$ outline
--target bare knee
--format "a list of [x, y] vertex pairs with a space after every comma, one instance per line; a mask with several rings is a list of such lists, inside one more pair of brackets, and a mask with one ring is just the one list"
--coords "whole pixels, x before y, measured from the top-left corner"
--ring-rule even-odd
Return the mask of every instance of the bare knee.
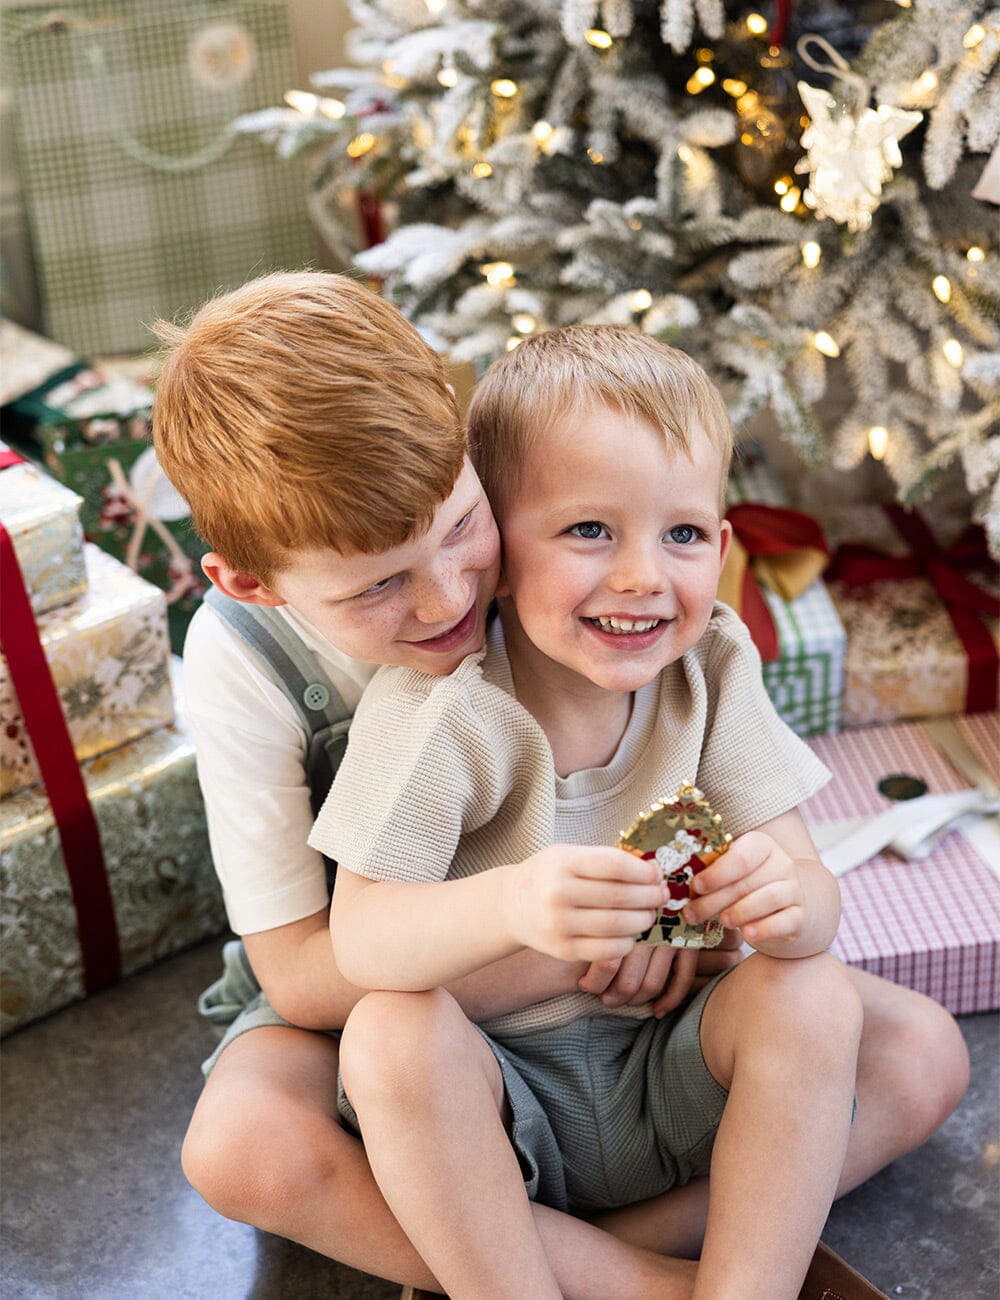
[[793, 1030], [803, 1040], [821, 1044], [825, 1041], [859, 1040], [864, 1016], [861, 1000], [844, 965], [826, 952], [805, 958], [779, 959], [758, 955], [748, 960], [756, 986], [757, 997], [768, 1007], [777, 1028]]
[[400, 1101], [428, 1095], [443, 1069], [457, 1068], [463, 1041], [476, 1032], [450, 994], [440, 989], [423, 992], [380, 991], [367, 994], [350, 1013], [341, 1041], [340, 1062], [344, 1087], [356, 1107], [366, 1098], [390, 1094]]

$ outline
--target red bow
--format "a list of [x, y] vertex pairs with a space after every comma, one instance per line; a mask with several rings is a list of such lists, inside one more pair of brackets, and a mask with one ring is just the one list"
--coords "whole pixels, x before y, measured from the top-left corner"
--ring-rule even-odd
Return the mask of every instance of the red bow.
[[842, 543], [837, 549], [827, 577], [855, 587], [879, 581], [926, 577], [934, 587], [965, 650], [969, 665], [966, 699], [966, 712], [992, 711], [997, 708], [1000, 659], [993, 636], [979, 616], [1000, 617], [1000, 599], [969, 580], [964, 571], [989, 571], [995, 567], [988, 553], [985, 533], [980, 526], [972, 526], [949, 548], [941, 551], [926, 523], [916, 511], [908, 511], [895, 504], [883, 504], [884, 511], [909, 548], [909, 555], [891, 556], [863, 543]]
[[779, 638], [772, 614], [763, 594], [762, 582], [788, 601], [800, 595], [825, 568], [829, 553], [821, 528], [812, 517], [796, 510], [759, 503], [738, 503], [729, 508], [726, 516], [733, 525], [734, 539], [720, 585], [720, 598], [733, 606], [746, 624], [763, 661], [774, 661], [780, 657]]

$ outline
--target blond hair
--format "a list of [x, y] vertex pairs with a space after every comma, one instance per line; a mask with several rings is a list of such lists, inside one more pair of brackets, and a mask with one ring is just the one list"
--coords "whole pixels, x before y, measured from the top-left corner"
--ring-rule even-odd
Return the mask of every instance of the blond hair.
[[160, 321], [153, 328], [169, 350], [157, 381], [153, 420], [155, 446], [163, 469], [190, 506], [196, 530], [229, 564], [267, 584], [303, 549], [322, 548], [377, 553], [404, 542], [428, 527], [439, 504], [449, 496], [463, 464], [466, 438], [454, 396], [448, 388], [441, 360], [394, 307], [346, 276], [306, 271], [266, 275], [201, 306], [185, 329]]
[[689, 454], [693, 427], [698, 423], [722, 456], [721, 498], [732, 454], [733, 429], [722, 395], [702, 368], [691, 356], [628, 327], [576, 325], [548, 331], [528, 339], [493, 363], [476, 388], [468, 413], [470, 450], [478, 472], [495, 510], [519, 487], [522, 468], [532, 441], [574, 411], [602, 405], [646, 421], [661, 432], [670, 448]]

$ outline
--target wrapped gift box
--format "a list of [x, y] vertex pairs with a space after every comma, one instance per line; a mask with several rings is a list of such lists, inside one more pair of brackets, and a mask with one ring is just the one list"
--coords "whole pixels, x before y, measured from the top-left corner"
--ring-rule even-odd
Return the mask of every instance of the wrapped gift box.
[[[173, 709], [164, 593], [97, 548], [88, 544], [85, 549], [88, 590], [71, 604], [38, 616], [39, 635], [54, 679], [77, 757], [82, 760], [101, 754], [171, 721]], [[5, 659], [0, 659], [0, 715], [4, 719], [0, 756], [0, 794], [7, 795], [41, 780]]]
[[[841, 724], [841, 703], [844, 681], [845, 630], [823, 581], [815, 580], [795, 599], [785, 600], [762, 584], [761, 590], [778, 634], [779, 658], [763, 662], [763, 681], [779, 714], [797, 734], [805, 736], [836, 732]], [[728, 487], [728, 502], [757, 502], [773, 506], [784, 505], [781, 490], [763, 461], [751, 453], [733, 466]]]
[[35, 613], [40, 614], [71, 601], [85, 592], [87, 584], [83, 548], [83, 532], [79, 517], [81, 498], [28, 463], [11, 464], [0, 472], [0, 520], [10, 535]]
[[55, 375], [77, 364], [78, 360], [71, 350], [5, 319], [0, 319], [0, 405], [5, 406], [40, 386]]
[[169, 486], [156, 463], [150, 435], [153, 392], [143, 376], [148, 365], [124, 362], [77, 368], [16, 401], [11, 408], [10, 436], [22, 452], [36, 459], [83, 500], [80, 516], [87, 538], [167, 593], [169, 630], [173, 649], [180, 654], [186, 629], [206, 587], [199, 561], [208, 548], [192, 529], [188, 508]]
[[[965, 712], [973, 706], [968, 697], [970, 657], [943, 602], [929, 577], [917, 575], [853, 584], [833, 579], [828, 587], [847, 632], [843, 721], [846, 726]], [[864, 538], [864, 546], [896, 563], [901, 573], [918, 566], [907, 560], [908, 548], [884, 509], [875, 504], [844, 508], [824, 520], [832, 542], [850, 542]], [[994, 568], [991, 575], [985, 553], [983, 572], [958, 572], [994, 596], [1000, 588]], [[1000, 651], [1000, 619], [979, 615], [983, 635], [993, 642], [994, 653]], [[978, 671], [996, 679], [996, 658], [991, 664], [986, 661]], [[939, 552], [947, 564], [947, 545]], [[995, 693], [986, 706], [996, 707]]]
[[[122, 974], [129, 974], [191, 944], [225, 931], [226, 923], [220, 889], [212, 865], [192, 741], [180, 717], [177, 722], [83, 765], [83, 774], [99, 830], [118, 932]], [[6, 1033], [85, 996], [78, 927], [57, 829], [45, 791], [32, 788], [3, 800], [0, 954], [2, 977], [0, 996], [0, 1033]]]
[[[980, 819], [948, 832], [922, 861], [905, 861], [886, 851], [844, 875], [840, 881], [843, 909], [840, 928], [832, 950], [846, 962], [927, 994], [957, 1014], [1000, 1009], [1000, 831], [994, 818]], [[879, 790], [879, 782], [889, 775], [914, 776], [933, 794], [970, 787], [917, 722], [851, 729], [836, 736], [811, 739], [809, 745], [835, 776], [825, 789], [801, 806], [808, 825], [834, 823], [877, 814], [893, 805]], [[955, 727], [1000, 783], [1000, 715], [978, 714], [955, 719]]]

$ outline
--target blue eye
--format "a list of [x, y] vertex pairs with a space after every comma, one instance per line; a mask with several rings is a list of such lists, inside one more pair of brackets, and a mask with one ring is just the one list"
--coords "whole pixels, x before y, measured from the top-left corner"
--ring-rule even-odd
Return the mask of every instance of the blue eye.
[[572, 534], [584, 539], [591, 540], [599, 539], [606, 531], [605, 526], [596, 521], [585, 521], [572, 526], [568, 531]]
[[475, 507], [472, 508], [455, 524], [452, 530], [453, 535], [461, 532], [470, 520], [474, 512]]
[[692, 525], [684, 524], [672, 527], [669, 533], [670, 539], [674, 542], [683, 545], [687, 545], [701, 537], [702, 535], [701, 531]]
[[375, 583], [357, 594], [352, 598], [361, 600], [382, 593], [395, 580], [391, 577]]

